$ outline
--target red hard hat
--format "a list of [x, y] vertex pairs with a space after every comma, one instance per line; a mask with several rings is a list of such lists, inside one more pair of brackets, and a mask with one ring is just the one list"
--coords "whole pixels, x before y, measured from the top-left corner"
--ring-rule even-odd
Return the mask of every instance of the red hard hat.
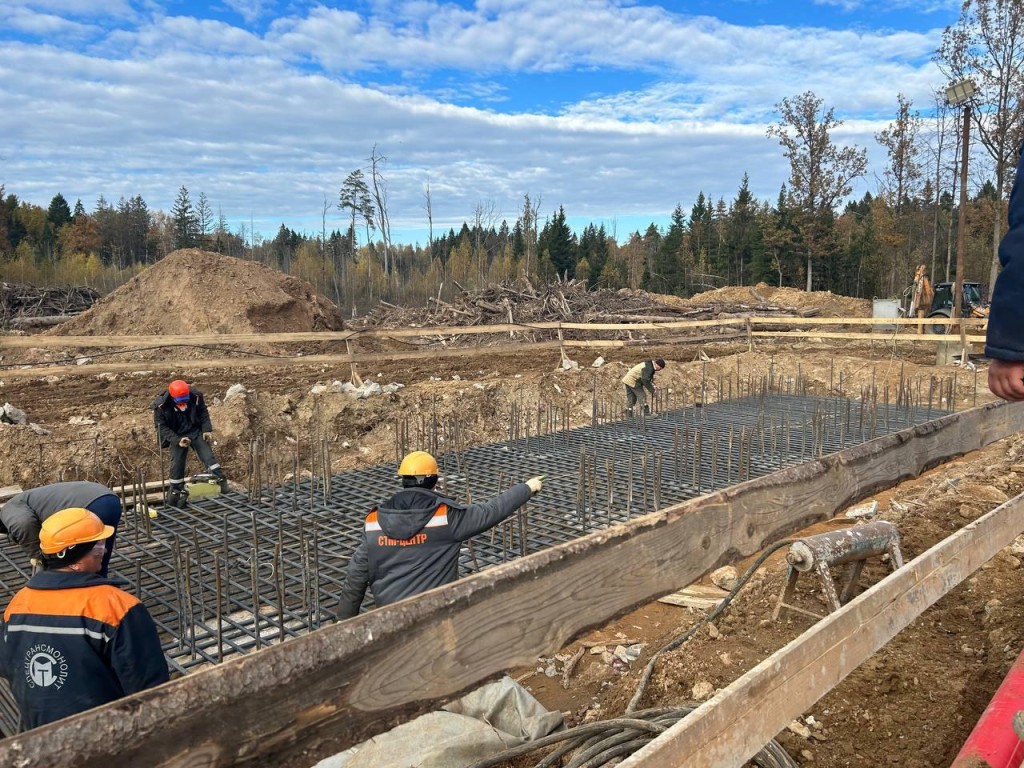
[[168, 386], [168, 392], [173, 399], [186, 398], [190, 395], [190, 388], [187, 382], [183, 380], [173, 380]]

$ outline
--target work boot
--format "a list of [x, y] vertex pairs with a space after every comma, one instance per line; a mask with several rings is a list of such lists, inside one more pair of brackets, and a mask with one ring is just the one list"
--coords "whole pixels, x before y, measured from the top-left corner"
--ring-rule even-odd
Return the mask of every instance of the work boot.
[[221, 492], [223, 493], [228, 491], [228, 482], [221, 469], [212, 470], [211, 474], [214, 481], [218, 483]]
[[171, 489], [167, 493], [165, 501], [168, 506], [181, 509], [184, 508], [187, 501], [187, 492], [183, 490], [179, 490]]

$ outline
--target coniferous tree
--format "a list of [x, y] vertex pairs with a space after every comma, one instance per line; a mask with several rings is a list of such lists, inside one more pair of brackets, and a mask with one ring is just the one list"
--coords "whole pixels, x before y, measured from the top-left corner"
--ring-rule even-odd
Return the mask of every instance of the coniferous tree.
[[183, 185], [179, 190], [178, 195], [172, 208], [171, 213], [173, 224], [173, 247], [177, 249], [184, 248], [193, 248], [198, 245], [199, 235], [198, 217], [191, 201], [188, 189]]
[[669, 228], [665, 236], [661, 240], [655, 256], [653, 268], [648, 282], [650, 289], [658, 293], [669, 294], [678, 293], [684, 284], [683, 251], [686, 244], [686, 224], [681, 205], [677, 204], [673, 212]]
[[51, 200], [47, 213], [47, 217], [54, 230], [58, 231], [64, 226], [69, 223], [72, 217], [71, 209], [62, 194], [58, 193]]
[[576, 250], [576, 238], [567, 224], [564, 207], [560, 206], [553, 218], [546, 223], [539, 237], [539, 247], [542, 252], [546, 252], [551, 268], [558, 277], [571, 277], [575, 276]]

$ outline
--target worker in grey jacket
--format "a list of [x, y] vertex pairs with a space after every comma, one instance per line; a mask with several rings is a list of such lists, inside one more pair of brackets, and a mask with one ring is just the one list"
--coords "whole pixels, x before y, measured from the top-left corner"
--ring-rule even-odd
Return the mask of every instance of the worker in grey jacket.
[[85, 508], [98, 516], [104, 524], [115, 528], [115, 534], [106, 539], [106, 549], [99, 574], [106, 578], [117, 527], [121, 518], [122, 506], [120, 498], [108, 486], [88, 481], [68, 481], [50, 484], [27, 490], [15, 496], [0, 508], [0, 533], [4, 533], [25, 549], [34, 565], [38, 563], [40, 555], [39, 534], [44, 520], [59, 511], [69, 508]]
[[655, 394], [654, 379], [655, 372], [665, 368], [665, 360], [657, 359], [644, 361], [632, 367], [621, 380], [625, 386], [627, 398], [626, 415], [632, 417], [635, 404], [640, 403], [644, 414], [650, 413], [650, 408], [646, 401], [646, 395], [645, 390], [650, 393], [652, 400]]
[[535, 477], [514, 486], [491, 500], [464, 506], [433, 491], [438, 478], [438, 464], [432, 455], [422, 451], [416, 451], [406, 456], [397, 471], [403, 482], [403, 489], [372, 510], [365, 519], [363, 540], [359, 543], [349, 562], [346, 581], [341, 594], [339, 619], [357, 616], [366, 591], [370, 587], [377, 607], [456, 581], [459, 551], [462, 543], [507, 518], [542, 488], [542, 477]]

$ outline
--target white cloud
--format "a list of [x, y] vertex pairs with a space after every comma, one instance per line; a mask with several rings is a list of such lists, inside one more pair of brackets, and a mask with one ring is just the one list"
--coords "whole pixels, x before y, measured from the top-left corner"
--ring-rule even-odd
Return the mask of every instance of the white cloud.
[[[481, 1], [473, 10], [427, 2], [385, 4], [375, 17], [315, 5], [306, 15], [275, 19], [265, 36], [224, 22], [161, 14], [121, 27], [86, 49], [0, 41], [0, 89], [9, 108], [0, 112], [0, 135], [5, 136], [4, 181], [9, 191], [45, 206], [56, 191], [90, 205], [101, 192], [109, 200], [140, 193], [151, 207], [167, 210], [182, 183], [241, 220], [251, 213], [265, 234], [308, 217], [318, 231], [323, 195], [335, 198], [344, 176], [364, 163], [375, 145], [385, 156], [395, 227], [424, 226], [422, 189], [430, 179], [436, 227], [459, 226], [480, 200], [494, 200], [502, 215], [514, 219], [525, 193], [542, 196], [545, 208], [564, 204], [570, 216], [667, 215], [678, 202], [688, 207], [700, 190], [713, 199], [733, 197], [746, 171], [756, 196], [773, 200], [788, 173], [778, 145], [764, 135], [779, 100], [811, 89], [848, 122], [844, 136], [866, 147], [896, 112], [896, 93], [905, 93], [923, 110], [939, 77], [928, 60], [940, 32], [803, 29], [778, 26], [741, 27], [706, 17], [687, 17], [650, 7], [579, 0]], [[607, 84], [531, 102], [522, 96], [538, 80], [596, 71], [610, 73]], [[267, 7], [253, 1], [239, 7], [255, 15]], [[74, 1], [49, 1], [70, 15]]]
[[22, 8], [0, 9], [0, 25], [11, 31], [47, 38], [60, 37], [85, 38], [90, 37], [102, 30], [98, 27], [69, 20], [57, 15], [46, 13], [41, 13]]
[[270, 12], [273, 7], [273, 0], [223, 0], [226, 5], [243, 17], [248, 23], [252, 23], [262, 18]]

